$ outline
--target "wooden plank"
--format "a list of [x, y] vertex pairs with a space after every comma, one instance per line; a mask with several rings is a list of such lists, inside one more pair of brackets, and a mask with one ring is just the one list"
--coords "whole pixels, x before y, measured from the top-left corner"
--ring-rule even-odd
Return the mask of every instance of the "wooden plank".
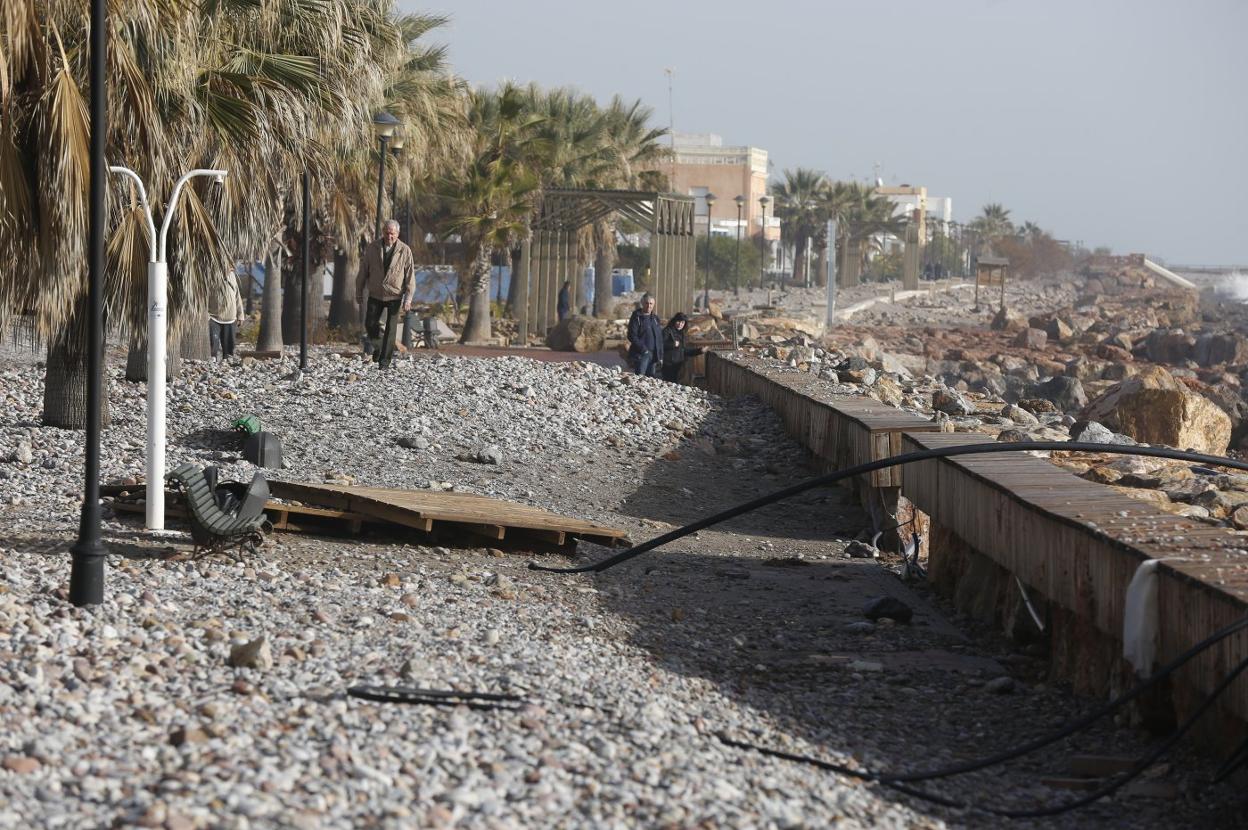
[[527, 536], [535, 538], [545, 542], [559, 546], [565, 545], [568, 541], [566, 533], [559, 531], [532, 529], [526, 529], [522, 532]]
[[451, 523], [454, 527], [462, 529], [470, 533], [493, 540], [504, 540], [507, 528], [501, 525], [483, 524], [457, 522]]
[[471, 494], [272, 481], [269, 486], [277, 496], [330, 505], [426, 530], [436, 522], [475, 528], [492, 539], [503, 539], [508, 528], [551, 531], [559, 533], [585, 535], [605, 539], [620, 539], [626, 535], [624, 531], [562, 516], [534, 507]]

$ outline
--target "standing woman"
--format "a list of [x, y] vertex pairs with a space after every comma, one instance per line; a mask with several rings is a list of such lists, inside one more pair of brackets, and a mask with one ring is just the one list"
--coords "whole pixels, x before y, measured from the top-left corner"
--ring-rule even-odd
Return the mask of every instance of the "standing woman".
[[687, 334], [686, 330], [688, 318], [683, 312], [678, 312], [672, 317], [663, 331], [664, 357], [661, 371], [663, 379], [669, 382], [677, 382], [680, 371], [686, 358], [701, 354], [703, 350], [699, 347], [686, 347]]

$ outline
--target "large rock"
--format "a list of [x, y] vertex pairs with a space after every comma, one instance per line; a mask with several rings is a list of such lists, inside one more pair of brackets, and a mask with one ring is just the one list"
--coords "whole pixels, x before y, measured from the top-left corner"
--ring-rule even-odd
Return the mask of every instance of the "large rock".
[[1149, 360], [1156, 363], [1175, 364], [1180, 364], [1193, 357], [1196, 339], [1180, 330], [1158, 329], [1149, 334], [1145, 342], [1145, 354]]
[[605, 345], [607, 330], [605, 321], [579, 315], [572, 315], [557, 324], [548, 334], [546, 343], [554, 351], [569, 351], [581, 353], [601, 351]]
[[975, 408], [972, 403], [956, 391], [945, 389], [936, 389], [933, 393], [933, 408], [938, 411], [957, 416], [967, 416], [975, 413]]
[[1194, 358], [1199, 365], [1208, 367], [1223, 364], [1241, 364], [1248, 361], [1248, 339], [1229, 333], [1203, 334], [1196, 339], [1194, 350]]
[[1048, 338], [1047, 334], [1044, 330], [1037, 328], [1027, 328], [1020, 331], [1013, 342], [1014, 345], [1022, 348], [1033, 349], [1042, 349], [1046, 346]]
[[991, 322], [991, 329], [999, 331], [1014, 332], [1022, 330], [1027, 328], [1027, 319], [1019, 312], [1015, 310], [1006, 308], [1002, 308], [997, 313]]
[[1230, 417], [1215, 404], [1177, 381], [1169, 372], [1158, 366], [1146, 366], [1139, 373], [1116, 384], [1089, 404], [1082, 412], [1082, 419], [1093, 420], [1143, 443], [1154, 443], [1219, 455], [1224, 454], [1229, 444], [1232, 426]]
[[1055, 317], [1048, 322], [1045, 328], [1048, 339], [1055, 342], [1066, 342], [1072, 339], [1076, 334], [1075, 330], [1067, 321], [1057, 317]]
[[1081, 409], [1087, 404], [1086, 394], [1080, 381], [1074, 377], [1062, 375], [1052, 378], [1048, 381], [1036, 385], [1032, 390], [1033, 396], [1045, 399], [1053, 403], [1060, 412], [1069, 412]]

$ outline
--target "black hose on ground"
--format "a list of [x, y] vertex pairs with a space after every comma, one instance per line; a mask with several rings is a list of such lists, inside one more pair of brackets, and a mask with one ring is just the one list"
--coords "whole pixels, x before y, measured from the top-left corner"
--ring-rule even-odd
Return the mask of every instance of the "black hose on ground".
[[[1076, 733], [1135, 698], [1211, 646], [1248, 626], [1248, 617], [1217, 632], [1185, 652], [1147, 680], [1102, 707], [1052, 734], [992, 756], [935, 770], [899, 774], [864, 771], [829, 762], [760, 747], [719, 735], [725, 745], [754, 750], [771, 756], [812, 765], [852, 777], [877, 782], [911, 796], [956, 809], [975, 809], [1007, 818], [1032, 818], [1056, 815], [1087, 805], [1111, 794], [1142, 773], [1186, 734], [1224, 691], [1248, 666], [1248, 659], [1239, 664], [1167, 740], [1123, 776], [1078, 799], [1060, 805], [1024, 810], [1007, 810], [961, 802], [914, 788], [907, 783], [963, 774], [996, 765], [1030, 753]], [[814, 488], [828, 485], [877, 470], [928, 460], [968, 455], [1028, 451], [1067, 451], [1155, 457], [1247, 471], [1248, 463], [1227, 458], [1166, 448], [1080, 442], [1032, 441], [1027, 442], [970, 444], [924, 450], [862, 464], [810, 479], [733, 507], [661, 535], [597, 563], [569, 568], [556, 568], [530, 563], [530, 569], [556, 573], [600, 572], [693, 533]], [[1220, 781], [1248, 760], [1248, 741], [1229, 756], [1214, 781]]]
[[1137, 777], [1155, 763], [1187, 733], [1220, 696], [1248, 666], [1248, 659], [1244, 659], [1230, 672], [1202, 702], [1200, 706], [1162, 743], [1121, 776], [1075, 800], [1051, 806], [1025, 809], [1004, 809], [977, 803], [961, 802], [900, 783], [903, 779], [857, 770], [836, 763], [766, 748], [731, 739], [721, 734], [719, 740], [729, 746], [752, 750], [768, 756], [798, 762], [863, 780], [876, 782], [908, 795], [935, 803], [949, 808], [974, 810], [1008, 818], [1036, 818], [1053, 816], [1086, 806], [1113, 793]]
[[1057, 441], [1027, 441], [1011, 443], [989, 442], [923, 450], [865, 463], [810, 479], [724, 510], [663, 534], [596, 563], [572, 567], [552, 567], [530, 562], [531, 570], [565, 574], [604, 571], [668, 543], [709, 527], [809, 490], [879, 470], [928, 460], [968, 455], [1029, 451], [1069, 451], [1164, 458], [1248, 471], [1248, 462], [1215, 456], [1160, 447]]
[[[912, 783], [964, 774], [1004, 763], [1031, 753], [1077, 733], [1131, 701], [1161, 682], [1198, 655], [1230, 636], [1248, 627], [1248, 617], [1215, 632], [1166, 664], [1150, 677], [1091, 712], [1065, 725], [1051, 734], [1034, 739], [1020, 746], [978, 759], [931, 770], [896, 773], [886, 772], [848, 772], [849, 768], [837, 768], [837, 770], [882, 783]], [[732, 743], [740, 747], [758, 748], [747, 744]]]

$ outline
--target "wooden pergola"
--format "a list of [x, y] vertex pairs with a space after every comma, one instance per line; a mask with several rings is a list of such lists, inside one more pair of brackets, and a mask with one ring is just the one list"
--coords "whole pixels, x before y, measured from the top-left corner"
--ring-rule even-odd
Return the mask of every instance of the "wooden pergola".
[[1000, 286], [1000, 308], [1005, 309], [1005, 286], [1008, 273], [1009, 262], [1008, 258], [984, 255], [977, 258], [975, 264], [975, 308], [979, 309], [980, 287], [991, 288]]
[[545, 190], [534, 213], [531, 236], [524, 241], [516, 272], [520, 340], [526, 343], [531, 326], [544, 335], [557, 321], [556, 301], [563, 281], [570, 282], [573, 309], [581, 305], [583, 259], [578, 254], [578, 238], [583, 229], [612, 214], [618, 214], [649, 230], [651, 237], [651, 270], [649, 292], [655, 297], [661, 317], [689, 307], [695, 290], [694, 197], [667, 193], [606, 190]]

